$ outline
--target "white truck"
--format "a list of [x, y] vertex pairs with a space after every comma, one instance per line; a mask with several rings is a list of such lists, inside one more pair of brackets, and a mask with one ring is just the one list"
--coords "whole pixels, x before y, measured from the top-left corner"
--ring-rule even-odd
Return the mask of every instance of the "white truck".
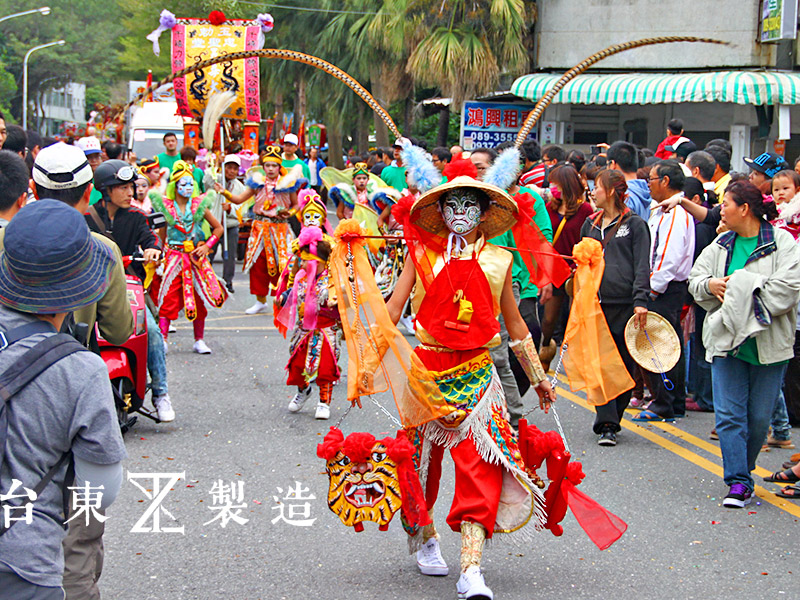
[[189, 120], [177, 115], [177, 103], [165, 101], [146, 102], [132, 112], [129, 128], [128, 146], [136, 155], [138, 159], [151, 158], [164, 151], [163, 136], [168, 133], [174, 133], [177, 137], [179, 150], [184, 144], [184, 121]]

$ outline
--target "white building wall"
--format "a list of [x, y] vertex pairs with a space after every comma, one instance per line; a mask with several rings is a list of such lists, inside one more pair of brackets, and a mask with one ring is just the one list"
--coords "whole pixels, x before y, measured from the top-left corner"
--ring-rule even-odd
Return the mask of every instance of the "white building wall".
[[714, 38], [729, 42], [732, 46], [717, 46], [706, 44], [674, 44], [646, 47], [622, 53], [601, 61], [596, 68], [609, 69], [704, 69], [715, 67], [771, 66], [774, 62], [774, 44], [757, 44], [759, 0], [543, 0], [537, 3], [539, 14], [537, 25], [537, 67], [544, 69], [568, 69], [594, 53], [613, 44], [654, 36], [689, 35]]

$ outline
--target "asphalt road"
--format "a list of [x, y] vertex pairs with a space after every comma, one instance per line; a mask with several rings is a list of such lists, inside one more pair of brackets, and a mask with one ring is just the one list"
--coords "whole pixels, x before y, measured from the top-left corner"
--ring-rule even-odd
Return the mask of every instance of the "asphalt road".
[[[175, 423], [158, 425], [143, 419], [125, 436], [129, 457], [125, 466], [130, 473], [185, 473], [161, 503], [176, 520], [161, 514], [160, 528], [184, 527], [183, 532], [131, 533], [150, 503], [139, 488], [127, 481], [108, 514], [105, 565], [101, 583], [103, 598], [127, 600], [288, 599], [353, 600], [455, 598], [460, 535], [447, 530], [444, 518], [452, 493], [452, 467], [446, 462], [436, 520], [451, 575], [441, 579], [418, 574], [398, 518], [385, 533], [369, 522], [361, 534], [346, 528], [326, 506], [327, 477], [315, 446], [346, 409], [344, 384], [335, 387], [331, 421], [314, 420], [315, 394], [301, 413], [291, 414], [285, 409], [294, 392], [284, 384], [288, 344], [273, 327], [271, 314], [248, 316], [243, 312], [251, 303], [245, 276], [237, 272], [236, 293], [222, 309], [211, 312], [205, 335], [213, 355], [193, 355], [191, 324], [178, 320], [179, 332], [171, 335], [168, 359], [170, 392], [177, 415]], [[724, 493], [718, 444], [707, 439], [714, 415], [693, 413], [673, 425], [638, 426], [627, 421], [616, 448], [600, 448], [591, 430], [592, 416], [580, 397], [561, 388], [558, 409], [574, 456], [580, 459], [587, 476], [580, 488], [627, 522], [629, 530], [607, 551], [598, 550], [568, 513], [562, 538], [543, 530], [526, 548], [496, 541], [485, 549], [483, 563], [486, 579], [497, 599], [548, 599], [647, 598], [652, 599], [799, 598], [796, 540], [800, 505], [774, 497], [777, 485], [764, 483], [755, 502], [744, 511], [721, 508]], [[243, 484], [241, 524], [234, 520], [221, 528], [211, 491], [217, 482]], [[364, 409], [351, 411], [341, 426], [345, 434], [356, 431], [393, 435], [393, 424], [375, 405], [365, 402]], [[316, 499], [305, 501], [283, 502], [286, 516], [294, 503], [295, 517], [315, 519], [310, 527], [272, 521], [282, 512], [279, 501], [297, 481]], [[779, 468], [793, 451], [773, 450], [760, 456], [761, 475]], [[542, 429], [555, 429], [553, 418], [536, 410], [529, 418]], [[146, 490], [153, 490], [152, 480], [139, 480]], [[381, 402], [393, 411], [390, 399]]]

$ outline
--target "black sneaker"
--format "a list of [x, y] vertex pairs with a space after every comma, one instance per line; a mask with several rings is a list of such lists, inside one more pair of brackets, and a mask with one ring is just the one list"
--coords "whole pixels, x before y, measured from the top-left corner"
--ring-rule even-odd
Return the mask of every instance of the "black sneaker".
[[616, 446], [617, 443], [616, 434], [614, 431], [608, 428], [601, 433], [597, 443], [601, 446]]
[[231, 282], [226, 282], [225, 286], [228, 291], [230, 294], [234, 294], [235, 293], [234, 290], [233, 283]]

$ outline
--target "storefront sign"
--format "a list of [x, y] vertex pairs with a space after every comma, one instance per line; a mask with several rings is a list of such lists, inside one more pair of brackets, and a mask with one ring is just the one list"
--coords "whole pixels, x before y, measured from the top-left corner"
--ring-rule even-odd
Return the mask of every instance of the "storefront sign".
[[761, 42], [773, 42], [786, 39], [796, 39], [797, 27], [798, 0], [763, 0], [761, 19]]
[[[528, 115], [533, 108], [533, 104], [505, 104], [488, 102], [468, 101], [463, 103], [461, 125], [461, 145], [466, 150], [482, 147], [493, 148], [504, 142], [515, 140], [518, 133]], [[539, 135], [535, 127], [527, 139], [537, 139]]]

